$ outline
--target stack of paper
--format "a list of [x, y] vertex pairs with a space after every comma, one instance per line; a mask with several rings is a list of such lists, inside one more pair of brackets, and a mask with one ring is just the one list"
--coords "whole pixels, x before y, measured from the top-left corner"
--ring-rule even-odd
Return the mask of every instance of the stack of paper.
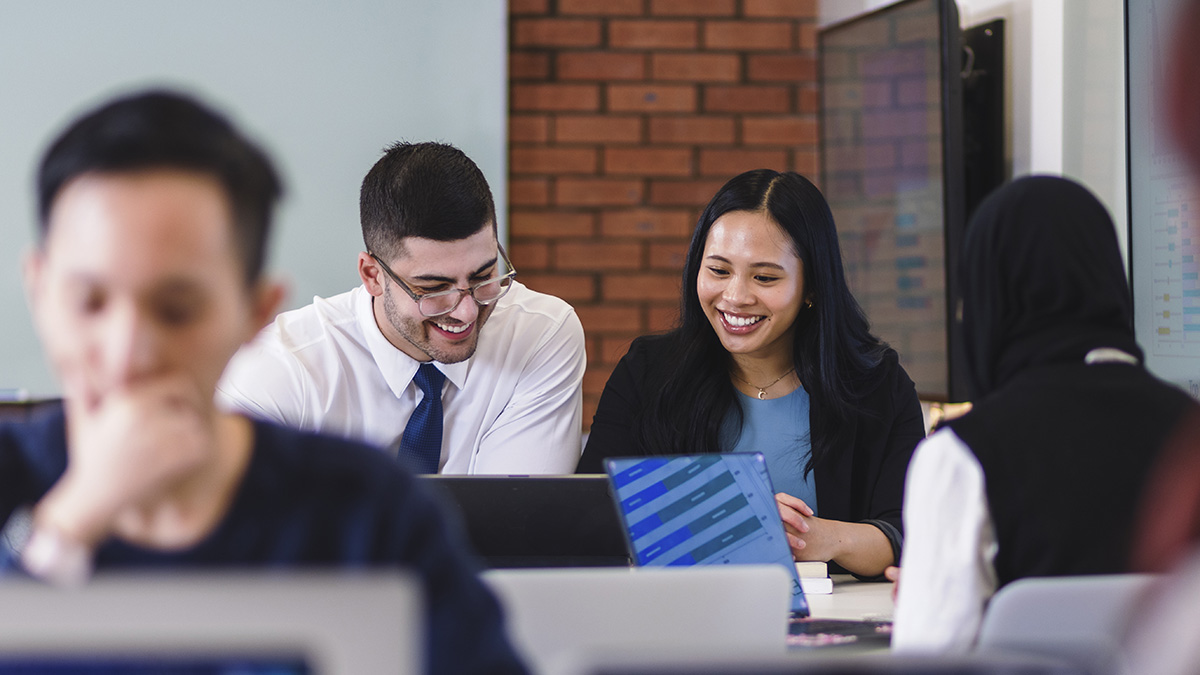
[[819, 561], [795, 562], [803, 591], [806, 595], [817, 594], [831, 594], [833, 589], [832, 580], [829, 576], [827, 563]]

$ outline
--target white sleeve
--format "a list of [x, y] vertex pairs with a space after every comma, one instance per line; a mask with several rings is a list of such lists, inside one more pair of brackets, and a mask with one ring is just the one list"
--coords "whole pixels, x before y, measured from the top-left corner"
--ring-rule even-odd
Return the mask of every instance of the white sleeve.
[[224, 409], [240, 411], [248, 415], [274, 422], [278, 424], [303, 429], [311, 422], [304, 409], [305, 378], [301, 376], [302, 368], [293, 355], [266, 343], [261, 333], [258, 338], [242, 346], [227, 366], [216, 390], [216, 403]]
[[907, 474], [903, 512], [905, 539], [891, 645], [895, 651], [961, 653], [972, 650], [987, 602], [997, 587], [994, 565], [997, 543], [986, 497], [983, 469], [973, 454], [951, 429], [943, 429], [921, 443], [916, 449]]
[[574, 312], [570, 312], [559, 326], [536, 351], [521, 373], [518, 387], [509, 403], [481, 440], [473, 474], [573, 474], [581, 453], [582, 380], [586, 365], [586, 352], [582, 325]]

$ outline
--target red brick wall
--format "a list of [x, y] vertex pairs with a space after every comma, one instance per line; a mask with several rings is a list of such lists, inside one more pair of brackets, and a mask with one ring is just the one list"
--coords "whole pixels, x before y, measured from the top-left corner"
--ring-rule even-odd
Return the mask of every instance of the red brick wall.
[[510, 252], [524, 284], [566, 299], [577, 309], [587, 335], [588, 369], [584, 382], [586, 428], [606, 379], [634, 336], [671, 327], [676, 317], [680, 275], [688, 239], [702, 207], [728, 178], [745, 170], [765, 167], [814, 175], [817, 169], [816, 0], [510, 0]]

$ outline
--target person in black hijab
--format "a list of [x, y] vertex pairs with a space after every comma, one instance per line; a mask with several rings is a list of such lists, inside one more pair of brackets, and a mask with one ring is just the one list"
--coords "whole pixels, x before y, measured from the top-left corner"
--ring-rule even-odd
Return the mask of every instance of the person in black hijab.
[[1142, 353], [1133, 336], [1131, 299], [1112, 221], [1099, 201], [1082, 186], [1060, 177], [1028, 177], [1011, 182], [988, 197], [970, 221], [961, 262], [963, 330], [974, 409], [919, 445], [908, 473], [902, 517], [907, 535], [897, 599], [893, 648], [911, 651], [965, 651], [972, 646], [988, 599], [1000, 587], [1022, 577], [1123, 572], [1128, 568], [1136, 508], [1151, 464], [1181, 418], [1197, 406], [1183, 392], [1154, 378], [1142, 366]]

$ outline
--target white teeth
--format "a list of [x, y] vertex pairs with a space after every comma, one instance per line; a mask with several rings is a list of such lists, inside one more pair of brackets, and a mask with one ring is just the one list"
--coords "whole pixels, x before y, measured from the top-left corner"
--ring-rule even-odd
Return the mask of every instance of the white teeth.
[[764, 318], [760, 316], [750, 317], [736, 317], [727, 313], [722, 312], [722, 315], [729, 324], [736, 327], [742, 327], [751, 325], [760, 321]]
[[472, 324], [467, 324], [447, 325], [439, 323], [435, 323], [439, 328], [449, 333], [458, 334], [467, 330]]

